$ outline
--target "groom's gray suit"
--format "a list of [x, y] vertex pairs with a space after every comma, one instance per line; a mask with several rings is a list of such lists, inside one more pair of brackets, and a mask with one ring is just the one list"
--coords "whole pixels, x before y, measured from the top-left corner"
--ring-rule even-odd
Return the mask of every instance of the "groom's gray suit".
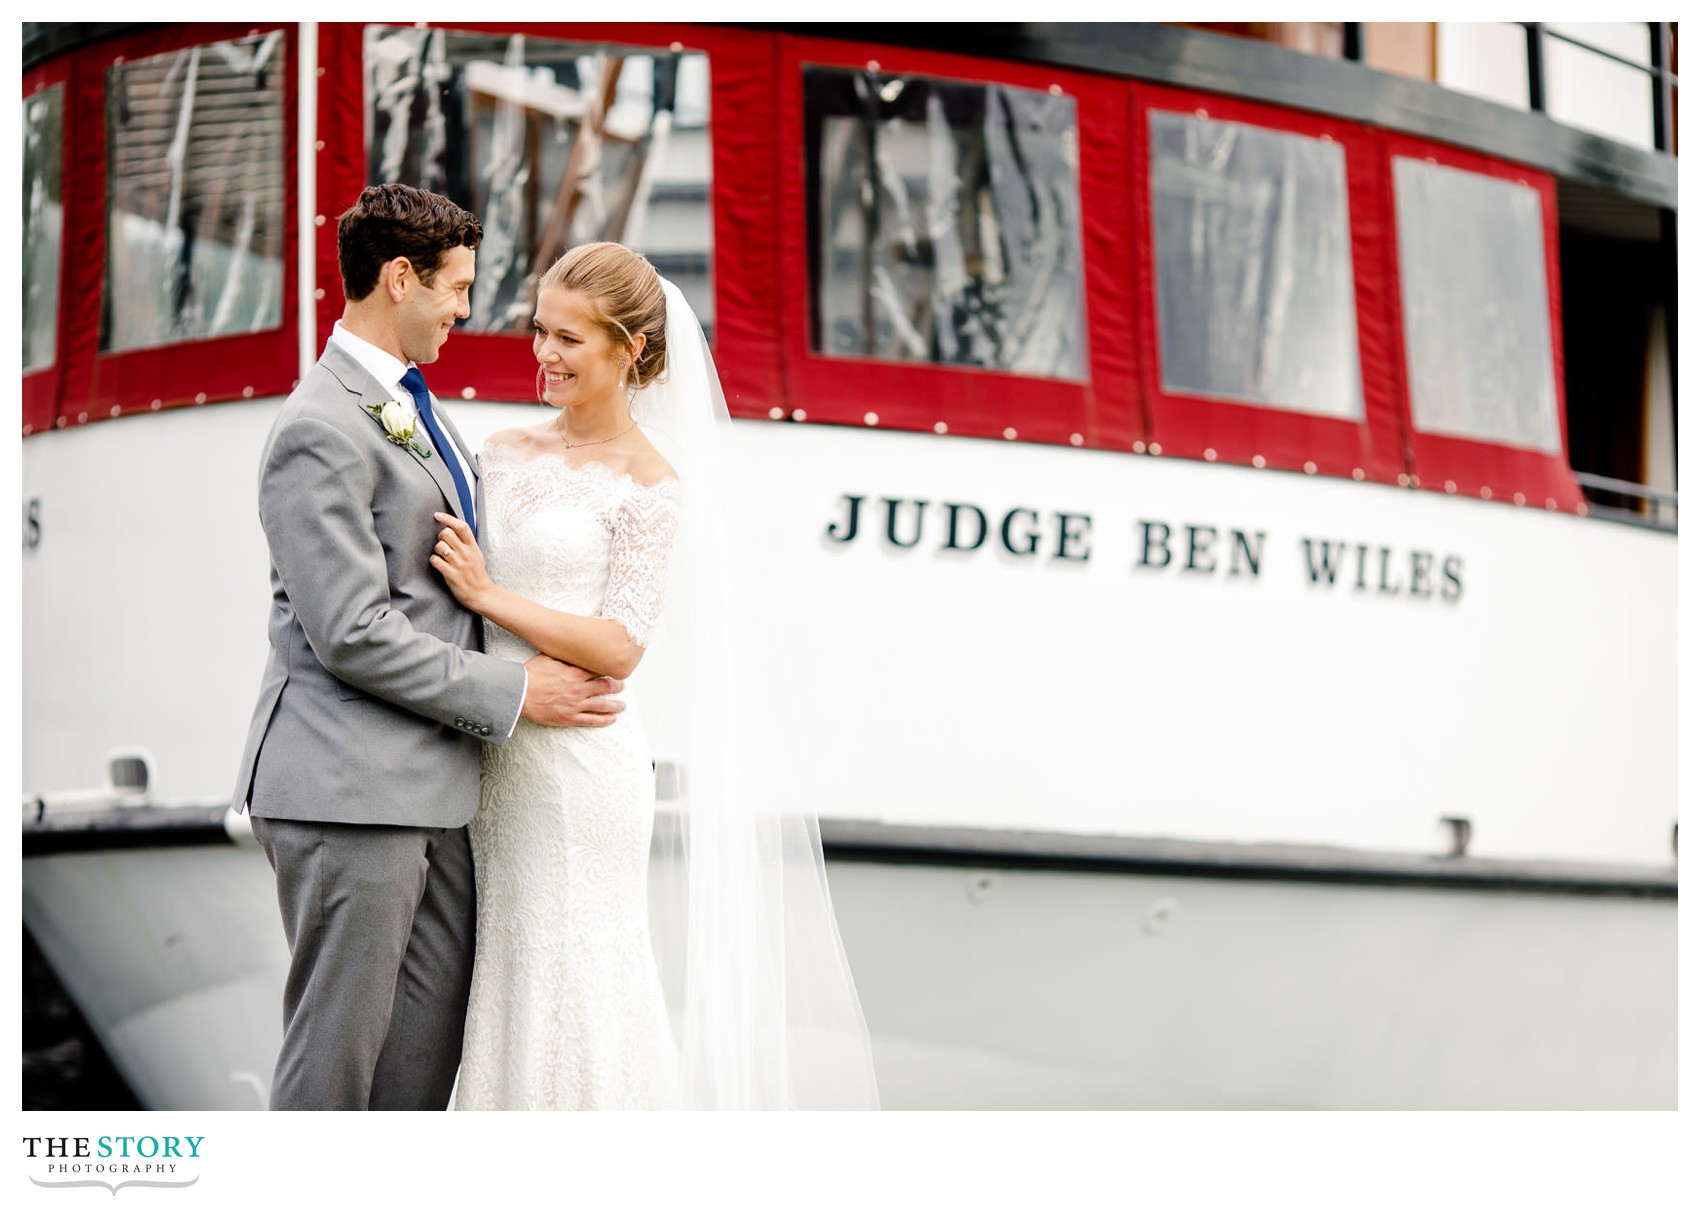
[[[364, 408], [397, 397], [334, 341], [282, 408], [261, 454], [259, 508], [271, 556], [270, 654], [241, 764], [233, 804], [250, 806], [256, 832], [278, 876], [279, 899], [292, 956], [285, 996], [285, 1036], [271, 1093], [274, 1108], [445, 1107], [457, 1068], [472, 959], [474, 909], [472, 869], [464, 826], [478, 808], [480, 745], [505, 742], [519, 713], [526, 686], [524, 667], [483, 654], [481, 621], [458, 603], [427, 561], [439, 530], [435, 511], [463, 512], [441, 452], [426, 458], [390, 440], [381, 422]], [[468, 450], [446, 415], [437, 413], [455, 443]], [[420, 424], [414, 439], [428, 449], [430, 440]]]

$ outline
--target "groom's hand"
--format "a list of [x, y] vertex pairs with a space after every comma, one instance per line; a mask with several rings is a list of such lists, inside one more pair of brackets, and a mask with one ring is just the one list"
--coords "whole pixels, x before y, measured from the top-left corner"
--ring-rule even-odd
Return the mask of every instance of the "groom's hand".
[[528, 681], [520, 717], [545, 726], [601, 727], [612, 724], [626, 705], [621, 701], [608, 697], [623, 690], [626, 683], [618, 679], [597, 676], [539, 653], [525, 663]]

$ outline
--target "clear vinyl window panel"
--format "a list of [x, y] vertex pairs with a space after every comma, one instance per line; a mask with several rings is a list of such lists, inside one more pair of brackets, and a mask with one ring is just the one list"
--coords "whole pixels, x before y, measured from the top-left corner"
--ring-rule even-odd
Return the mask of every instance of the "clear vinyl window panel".
[[364, 47], [370, 180], [405, 182], [449, 196], [478, 215], [484, 230], [466, 329], [477, 332], [530, 332], [536, 280], [561, 254], [577, 244], [612, 239], [639, 250], [684, 293], [711, 337], [714, 319], [708, 57], [694, 52], [590, 44], [529, 35], [368, 26]]
[[976, 367], [1055, 379], [1084, 379], [1087, 365], [1081, 248], [1076, 101], [1071, 97], [995, 84], [965, 83], [824, 67], [804, 67], [815, 350], [828, 355]]
[[1149, 114], [1152, 227], [1163, 390], [1340, 419], [1361, 420], [1364, 411], [1343, 147], [1335, 142], [1186, 114], [1154, 111]]
[[50, 367], [54, 362], [59, 297], [62, 229], [63, 85], [52, 85], [23, 101], [23, 199], [22, 368], [25, 372]]
[[283, 249], [285, 225], [284, 34], [278, 31], [116, 64], [107, 71], [108, 170], [106, 291], [103, 304], [101, 349], [119, 351], [277, 328], [282, 323]]
[[[1588, 49], [1548, 36], [1543, 37], [1546, 77], [1545, 112], [1554, 120], [1650, 151], [1654, 149], [1654, 99], [1653, 76]], [[1643, 64], [1650, 62], [1652, 42], [1648, 22], [1626, 23], [1553, 23], [1548, 30], [1563, 30]]]
[[1535, 189], [1493, 177], [1405, 157], [1394, 157], [1394, 179], [1406, 361], [1413, 425], [1421, 431], [1555, 453], [1560, 449], [1544, 222], [1540, 197]]

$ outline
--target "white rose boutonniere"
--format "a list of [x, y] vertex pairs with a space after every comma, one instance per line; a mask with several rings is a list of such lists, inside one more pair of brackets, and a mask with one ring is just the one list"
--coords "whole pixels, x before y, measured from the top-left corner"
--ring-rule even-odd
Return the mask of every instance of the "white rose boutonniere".
[[382, 423], [391, 442], [408, 448], [422, 459], [431, 458], [431, 450], [414, 439], [418, 421], [417, 414], [397, 400], [389, 400], [379, 404], [370, 404], [363, 406]]

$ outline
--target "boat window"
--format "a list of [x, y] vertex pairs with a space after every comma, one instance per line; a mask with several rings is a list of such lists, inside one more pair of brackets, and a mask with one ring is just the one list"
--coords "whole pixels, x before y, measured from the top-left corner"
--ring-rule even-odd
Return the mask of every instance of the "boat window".
[[612, 239], [637, 249], [682, 290], [711, 336], [714, 315], [711, 264], [709, 65], [706, 54], [566, 41], [526, 34], [367, 26], [364, 56], [369, 127], [369, 180], [407, 182], [448, 196], [477, 213], [484, 229], [467, 331], [528, 332], [533, 311], [535, 280], [560, 254], [576, 244]]
[[1559, 450], [1558, 416], [1541, 196], [1534, 188], [1499, 178], [1408, 157], [1395, 156], [1394, 179], [1406, 363], [1413, 425], [1420, 431], [1554, 453]]
[[107, 251], [100, 349], [118, 351], [276, 328], [281, 324], [285, 217], [284, 47], [282, 30], [119, 63], [107, 70]]
[[1083, 380], [1087, 364], [1081, 252], [1076, 100], [1055, 92], [809, 65], [804, 70], [814, 350], [825, 355], [979, 367], [1057, 379]]
[[1545, 77], [1545, 112], [1556, 121], [1648, 150], [1672, 150], [1656, 147], [1654, 108], [1658, 87], [1652, 71], [1654, 24], [1646, 22], [1550, 22], [1540, 25]]
[[1149, 113], [1151, 202], [1162, 385], [1165, 391], [1345, 419], [1364, 417], [1344, 151], [1337, 142], [1187, 114], [1155, 110]]
[[29, 371], [51, 366], [55, 360], [62, 231], [62, 167], [64, 86], [52, 85], [23, 100], [23, 293], [22, 297], [23, 341], [22, 370]]

